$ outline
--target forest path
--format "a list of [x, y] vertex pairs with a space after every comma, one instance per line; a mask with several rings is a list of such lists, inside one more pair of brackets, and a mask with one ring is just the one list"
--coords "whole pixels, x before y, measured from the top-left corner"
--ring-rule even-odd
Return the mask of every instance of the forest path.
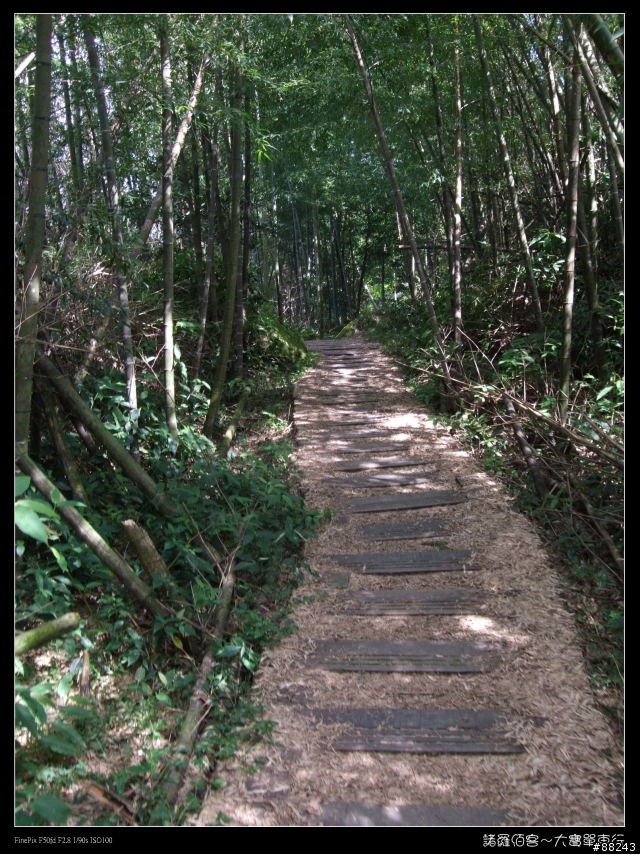
[[399, 371], [376, 347], [356, 338], [309, 343], [322, 359], [296, 386], [295, 420], [306, 504], [335, 509], [335, 516], [316, 541], [308, 542], [305, 558], [319, 575], [299, 586], [292, 617], [299, 630], [263, 656], [255, 686], [268, 718], [276, 722], [273, 744], [261, 743], [215, 771], [226, 785], [208, 796], [196, 824], [215, 824], [220, 811], [237, 825], [517, 825], [623, 826], [614, 740], [591, 695], [572, 619], [562, 604], [559, 582], [538, 537], [527, 519], [513, 510], [499, 483], [484, 473], [446, 429], [435, 425], [404, 387]]

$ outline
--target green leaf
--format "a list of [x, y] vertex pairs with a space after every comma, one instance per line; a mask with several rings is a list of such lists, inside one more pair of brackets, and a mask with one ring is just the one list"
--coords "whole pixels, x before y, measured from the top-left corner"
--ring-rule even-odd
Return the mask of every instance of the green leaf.
[[46, 528], [37, 515], [33, 510], [16, 502], [15, 511], [15, 524], [23, 533], [43, 543], [48, 543], [48, 536]]
[[51, 501], [54, 505], [58, 505], [64, 498], [62, 494], [58, 488], [54, 488], [51, 495]]
[[70, 809], [64, 801], [48, 793], [45, 793], [36, 797], [31, 803], [32, 809], [41, 817], [48, 822], [54, 825], [64, 825], [71, 812]]
[[43, 745], [53, 752], [69, 756], [77, 756], [82, 753], [80, 748], [68, 741], [57, 736], [45, 736], [40, 738], [40, 741]]
[[38, 737], [38, 725], [28, 708], [24, 705], [17, 702], [15, 706], [16, 718], [17, 725], [27, 728], [33, 736]]
[[59, 521], [59, 516], [53, 508], [45, 502], [35, 499], [22, 499], [17, 502], [16, 506], [20, 505], [20, 506], [29, 508], [37, 513], [42, 514], [56, 521]]
[[595, 400], [599, 400], [608, 394], [613, 388], [613, 386], [609, 385], [611, 386], [607, 386], [598, 393]]
[[156, 695], [157, 700], [167, 706], [171, 704], [171, 700], [167, 693], [163, 692], [157, 692]]
[[50, 546], [51, 551], [56, 559], [59, 566], [64, 572], [68, 572], [68, 568], [66, 560], [64, 556], [54, 547]]
[[75, 728], [68, 724], [58, 720], [53, 723], [53, 728], [60, 736], [65, 737], [72, 743], [80, 748], [87, 748], [82, 738]]
[[22, 476], [16, 476], [15, 481], [15, 498], [16, 498], [23, 494], [28, 488], [31, 481], [29, 476], [20, 475]]
[[237, 655], [242, 650], [241, 646], [237, 645], [229, 645], [217, 653], [217, 658], [231, 658]]
[[60, 680], [56, 689], [58, 697], [65, 698], [69, 693], [73, 680], [73, 674], [69, 672]]
[[67, 705], [59, 707], [59, 712], [66, 717], [72, 718], [87, 719], [95, 718], [95, 712], [93, 708], [89, 709], [73, 705]]

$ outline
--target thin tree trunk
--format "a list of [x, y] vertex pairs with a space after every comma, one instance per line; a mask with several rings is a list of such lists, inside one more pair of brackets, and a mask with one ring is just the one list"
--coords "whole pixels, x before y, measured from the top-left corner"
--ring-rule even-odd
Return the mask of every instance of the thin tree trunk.
[[506, 141], [502, 127], [482, 33], [482, 26], [478, 16], [474, 14], [474, 25], [484, 74], [488, 97], [493, 115], [495, 128], [498, 138], [502, 156], [503, 166], [515, 217], [523, 262], [526, 272], [528, 288], [532, 302], [536, 327], [539, 332], [544, 331], [544, 323], [536, 279], [533, 267], [517, 192]]
[[219, 357], [213, 382], [209, 407], [203, 428], [203, 432], [206, 437], [211, 438], [222, 395], [223, 388], [226, 377], [233, 327], [236, 291], [236, 281], [240, 243], [241, 209], [242, 149], [242, 118], [240, 113], [242, 105], [243, 78], [241, 68], [237, 67], [234, 75], [232, 105], [233, 109], [232, 120], [232, 171], [230, 176], [231, 184], [231, 211], [225, 308]]
[[396, 205], [401, 220], [403, 233], [408, 238], [412, 248], [413, 255], [420, 280], [424, 298], [430, 318], [434, 339], [440, 353], [441, 363], [448, 385], [449, 371], [441, 334], [431, 296], [431, 290], [405, 206], [391, 156], [377, 108], [369, 78], [355, 34], [351, 25], [349, 15], [345, 15], [345, 21], [352, 43], [357, 62], [362, 78], [383, 154], [387, 170], [395, 197]]
[[613, 37], [601, 15], [597, 13], [583, 13], [581, 17], [600, 54], [616, 78], [621, 87], [624, 83], [624, 55], [617, 42]]
[[592, 101], [595, 111], [606, 137], [615, 161], [618, 170], [621, 177], [624, 177], [624, 161], [611, 123], [603, 105], [590, 69], [581, 46], [578, 42], [578, 53], [580, 65], [584, 79]]
[[318, 220], [316, 190], [314, 185], [313, 192], [313, 222], [314, 248], [317, 283], [317, 294], [319, 310], [319, 334], [321, 339], [324, 338], [324, 304], [322, 282], [320, 244], [320, 237]]
[[[442, 114], [436, 73], [434, 49], [431, 33], [427, 17], [425, 23], [429, 44], [429, 61], [431, 72], [431, 80], [435, 111], [436, 130], [437, 134], [441, 177], [446, 183], [445, 164], [445, 151]], [[441, 204], [445, 230], [445, 236], [447, 247], [448, 271], [452, 282], [454, 277], [453, 231], [451, 225], [450, 199], [446, 189], [442, 196]]]
[[81, 18], [92, 77], [92, 81], [97, 104], [104, 157], [104, 165], [112, 223], [112, 237], [116, 266], [116, 277], [122, 325], [122, 335], [125, 352], [125, 369], [127, 396], [132, 422], [136, 423], [137, 398], [134, 354], [128, 298], [128, 286], [125, 274], [124, 244], [114, 156], [107, 110], [105, 90], [101, 77], [99, 60], [91, 27], [90, 15], [83, 14]]
[[80, 182], [77, 158], [77, 151], [75, 139], [75, 130], [73, 124], [70, 91], [67, 75], [68, 69], [66, 58], [65, 42], [62, 29], [60, 28], [57, 34], [60, 56], [60, 61], [63, 71], [62, 83], [65, 112], [66, 128], [72, 179], [76, 200], [80, 192]]
[[164, 336], [164, 359], [165, 407], [167, 426], [171, 434], [177, 439], [178, 433], [176, 410], [174, 360], [173, 321], [174, 287], [174, 229], [172, 188], [173, 182], [173, 170], [171, 154], [172, 87], [169, 42], [169, 27], [168, 16], [163, 15], [161, 20], [160, 43], [163, 101], [163, 127], [162, 131], [163, 149], [163, 270], [164, 296], [163, 326]]
[[454, 56], [456, 103], [456, 128], [455, 161], [456, 169], [455, 192], [453, 245], [454, 324], [454, 339], [456, 344], [462, 344], [462, 336], [461, 332], [462, 322], [461, 271], [461, 214], [462, 192], [462, 112], [460, 72], [459, 46], [457, 41], [454, 46]]
[[[217, 322], [217, 285], [214, 254], [215, 246], [215, 201], [213, 181], [209, 177], [208, 182], [208, 226], [205, 265], [203, 284], [198, 308], [199, 314], [199, 328], [193, 372], [194, 380], [200, 377], [204, 345], [208, 306], [211, 298], [213, 323]], [[205, 166], [205, 177], [213, 173], [213, 152], [207, 135], [203, 131], [203, 155]]]
[[81, 479], [74, 457], [69, 450], [55, 404], [50, 386], [40, 378], [38, 386], [43, 401], [46, 415], [58, 458], [63, 468], [67, 482], [72, 491], [74, 500], [78, 499], [89, 507], [90, 502]]
[[[235, 376], [241, 379], [244, 375], [244, 345], [246, 314], [245, 299], [248, 292], [248, 281], [251, 201], [251, 142], [249, 125], [247, 121], [245, 125], [244, 190], [243, 225], [242, 256], [240, 266], [240, 274], [236, 299], [237, 303], [236, 334], [236, 351]], [[245, 93], [245, 114], [248, 115], [249, 109], [249, 94]]]
[[569, 138], [569, 179], [566, 196], [567, 214], [565, 272], [564, 275], [564, 299], [563, 334], [559, 392], [559, 420], [564, 425], [567, 419], [572, 363], [571, 357], [572, 329], [575, 276], [575, 257], [577, 230], [579, 176], [579, 152], [581, 99], [580, 95], [581, 85], [581, 77], [576, 46], [574, 50], [574, 62], [572, 75], [571, 98], [567, 98]]
[[579, 189], [578, 196], [578, 225], [577, 240], [590, 315], [591, 336], [596, 367], [596, 374], [601, 383], [605, 383], [609, 375], [606, 351], [603, 334], [602, 318], [598, 295], [597, 282], [593, 264], [590, 243], [588, 237], [589, 232], [584, 210], [584, 200]]
[[[209, 61], [205, 54], [201, 62], [187, 107], [171, 150], [171, 169], [175, 168], [187, 134], [191, 125], [193, 115], [204, 80], [204, 73]], [[139, 251], [144, 247], [149, 237], [151, 230], [161, 208], [163, 196], [163, 182], [161, 182], [145, 218], [138, 237], [139, 241]]]
[[614, 156], [610, 146], [607, 144], [607, 163], [609, 172], [611, 197], [612, 204], [617, 237], [621, 252], [622, 259], [624, 257], [625, 236], [624, 233], [624, 221], [618, 186], [618, 181]]
[[15, 362], [15, 453], [22, 456], [28, 452], [29, 431], [33, 383], [33, 369], [36, 345], [45, 226], [45, 209], [49, 147], [49, 126], [51, 107], [51, 52], [52, 18], [51, 14], [37, 14], [36, 19], [36, 58], [31, 167], [29, 176], [27, 234], [25, 253], [24, 284], [19, 312]]

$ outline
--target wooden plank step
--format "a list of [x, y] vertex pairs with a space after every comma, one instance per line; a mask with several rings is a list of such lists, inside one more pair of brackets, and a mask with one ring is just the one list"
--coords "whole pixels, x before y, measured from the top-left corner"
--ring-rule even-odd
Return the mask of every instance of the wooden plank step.
[[335, 426], [331, 426], [331, 428], [319, 429], [313, 437], [309, 439], [303, 440], [303, 442], [317, 442], [321, 440], [326, 441], [346, 439], [375, 438], [387, 438], [399, 432], [388, 429], [381, 430], [376, 428], [366, 428], [354, 430], [344, 430], [336, 431]]
[[490, 671], [496, 666], [501, 648], [487, 642], [448, 641], [396, 642], [365, 640], [343, 640], [339, 641], [317, 641], [317, 648], [306, 661], [309, 667], [333, 671], [424, 673], [431, 672], [454, 673], [470, 673]]
[[354, 489], [375, 488], [398, 486], [425, 486], [433, 482], [435, 473], [424, 472], [422, 473], [386, 473], [370, 476], [352, 476], [328, 478], [323, 479], [324, 482], [336, 486], [345, 487]]
[[344, 511], [356, 513], [364, 513], [400, 510], [439, 506], [462, 503], [467, 501], [466, 497], [455, 491], [438, 491], [434, 492], [419, 492], [408, 494], [399, 494], [377, 498], [354, 499], [344, 502]]
[[508, 724], [506, 716], [498, 710], [416, 710], [394, 709], [334, 709], [330, 710], [312, 710], [311, 714], [318, 720], [326, 724], [337, 723], [351, 724], [353, 730], [338, 737], [332, 747], [337, 750], [387, 752], [426, 753], [522, 753], [525, 749], [507, 733]]
[[[369, 416], [363, 417], [342, 419], [338, 422], [332, 422], [332, 428], [339, 427], [345, 425], [349, 426], [352, 425], [361, 425], [374, 424], [381, 418], [377, 416]], [[303, 424], [307, 425], [312, 424], [318, 424], [315, 419], [311, 421], [298, 418], [296, 420], [297, 424]]]
[[460, 806], [436, 805], [432, 806], [414, 805], [378, 805], [353, 802], [330, 802], [321, 806], [320, 818], [324, 826], [352, 827], [453, 827], [474, 826], [487, 828], [500, 826], [507, 823], [508, 814], [506, 810]]
[[380, 468], [401, 468], [425, 465], [432, 461], [424, 458], [397, 457], [379, 458], [341, 462], [332, 465], [332, 469], [336, 471], [363, 471]]
[[381, 453], [386, 452], [407, 450], [411, 448], [411, 443], [406, 441], [397, 441], [399, 442], [381, 443], [373, 443], [366, 445], [351, 444], [345, 443], [331, 446], [331, 451], [337, 454], [377, 452]]
[[355, 554], [341, 554], [327, 556], [337, 563], [352, 567], [357, 572], [368, 574], [400, 574], [449, 571], [476, 570], [481, 568], [471, 560], [471, 550], [436, 550], [428, 552], [363, 553]]
[[378, 541], [401, 540], [433, 538], [438, 536], [446, 531], [446, 523], [439, 520], [433, 521], [421, 521], [409, 523], [375, 524], [363, 526], [358, 530], [365, 540]]
[[435, 615], [472, 614], [481, 611], [487, 603], [487, 595], [481, 591], [466, 588], [459, 589], [423, 590], [349, 591], [349, 601], [345, 604], [344, 612], [348, 614], [365, 615]]
[[350, 574], [347, 572], [336, 572], [325, 576], [322, 580], [325, 586], [339, 589], [345, 589], [349, 587]]

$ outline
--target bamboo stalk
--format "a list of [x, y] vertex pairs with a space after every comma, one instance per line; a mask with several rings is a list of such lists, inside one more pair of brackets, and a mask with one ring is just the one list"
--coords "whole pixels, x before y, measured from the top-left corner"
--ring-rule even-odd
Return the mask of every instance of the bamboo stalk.
[[37, 647], [40, 647], [57, 638], [79, 627], [80, 617], [79, 613], [67, 613], [61, 617], [44, 623], [34, 629], [18, 634], [15, 639], [14, 648], [15, 655], [21, 655]]

